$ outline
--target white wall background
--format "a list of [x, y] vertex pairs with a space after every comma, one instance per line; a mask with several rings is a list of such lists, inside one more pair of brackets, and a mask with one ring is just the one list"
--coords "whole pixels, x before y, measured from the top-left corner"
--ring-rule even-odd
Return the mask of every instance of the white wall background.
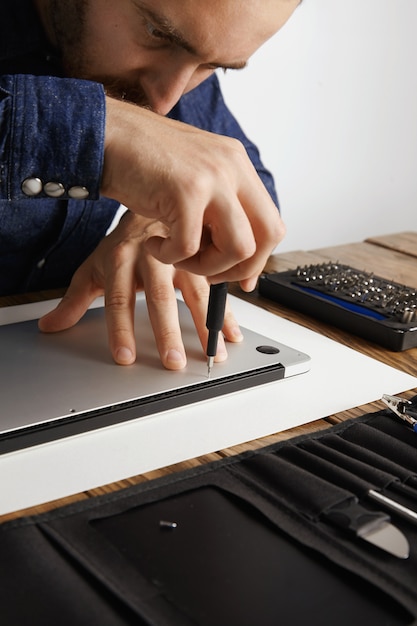
[[303, 0], [301, 5], [280, 32], [253, 56], [246, 70], [220, 75], [225, 99], [247, 134], [260, 148], [262, 159], [275, 176], [283, 217], [289, 231], [279, 250], [309, 249], [363, 240], [368, 236], [417, 229], [417, 0]]

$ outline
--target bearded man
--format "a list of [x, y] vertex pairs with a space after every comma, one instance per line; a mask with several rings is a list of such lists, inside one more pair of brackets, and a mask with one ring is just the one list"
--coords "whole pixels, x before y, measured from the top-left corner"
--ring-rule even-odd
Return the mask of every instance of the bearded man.
[[[224, 103], [215, 70], [242, 70], [253, 53], [285, 24], [301, 0], [109, 0], [1, 0], [0, 19], [0, 295], [69, 286], [65, 296], [57, 308], [39, 321], [41, 331], [53, 332], [76, 324], [96, 297], [104, 293], [111, 354], [118, 364], [131, 364], [136, 356], [133, 321], [136, 290], [145, 289], [149, 312], [162, 363], [167, 368], [180, 369], [187, 363], [179, 325], [175, 289], [181, 289], [204, 347], [207, 340], [205, 322], [209, 284], [237, 280], [245, 291], [253, 289], [268, 257], [286, 232], [279, 214], [273, 180], [260, 161], [258, 150], [247, 138]], [[222, 335], [230, 342], [243, 338], [233, 314], [227, 307]], [[105, 236], [119, 206], [128, 208], [116, 228]], [[217, 361], [227, 357], [223, 336], [219, 340]]]

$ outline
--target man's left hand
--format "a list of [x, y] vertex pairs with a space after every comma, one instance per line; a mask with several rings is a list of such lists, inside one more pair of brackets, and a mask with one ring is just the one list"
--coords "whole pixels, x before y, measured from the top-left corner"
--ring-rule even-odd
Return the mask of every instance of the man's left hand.
[[[145, 242], [149, 237], [166, 235], [165, 226], [154, 220], [127, 211], [113, 232], [102, 240], [97, 248], [76, 272], [65, 295], [57, 307], [39, 320], [39, 327], [44, 332], [57, 332], [71, 327], [77, 323], [98, 296], [104, 295], [110, 350], [116, 363], [127, 366], [136, 360], [136, 345], [134, 331], [134, 312], [137, 290], [145, 290], [149, 315], [162, 364], [168, 369], [177, 370], [186, 366], [186, 356], [181, 334], [175, 289], [180, 289], [185, 302], [189, 308], [204, 351], [206, 347], [208, 332], [205, 325], [209, 292], [209, 286], [205, 277], [192, 274], [162, 263], [146, 252]], [[228, 305], [223, 330], [219, 337], [216, 361], [227, 359], [227, 352], [223, 336], [230, 341], [241, 341], [242, 337], [239, 327]]]

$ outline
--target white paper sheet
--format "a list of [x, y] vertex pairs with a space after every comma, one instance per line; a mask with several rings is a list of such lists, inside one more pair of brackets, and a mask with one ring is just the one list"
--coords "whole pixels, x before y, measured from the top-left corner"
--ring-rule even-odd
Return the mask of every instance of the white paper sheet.
[[[352, 350], [307, 329], [236, 298], [231, 297], [233, 309], [241, 325], [305, 352], [312, 357], [310, 372], [295, 377], [125, 423], [0, 456], [0, 515], [66, 496], [228, 447], [290, 428], [379, 399], [385, 393], [392, 395], [417, 387], [417, 379]], [[33, 319], [51, 308], [51, 302], [0, 309], [0, 324]]]

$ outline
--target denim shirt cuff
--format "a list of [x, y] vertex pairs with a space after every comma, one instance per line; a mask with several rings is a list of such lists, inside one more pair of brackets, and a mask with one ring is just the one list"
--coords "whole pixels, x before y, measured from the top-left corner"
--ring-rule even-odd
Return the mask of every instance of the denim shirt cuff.
[[99, 198], [104, 152], [105, 102], [104, 90], [100, 84], [84, 80], [28, 75], [2, 76], [0, 87], [0, 122], [4, 143], [0, 152], [0, 198], [14, 200], [51, 197], [95, 200]]

